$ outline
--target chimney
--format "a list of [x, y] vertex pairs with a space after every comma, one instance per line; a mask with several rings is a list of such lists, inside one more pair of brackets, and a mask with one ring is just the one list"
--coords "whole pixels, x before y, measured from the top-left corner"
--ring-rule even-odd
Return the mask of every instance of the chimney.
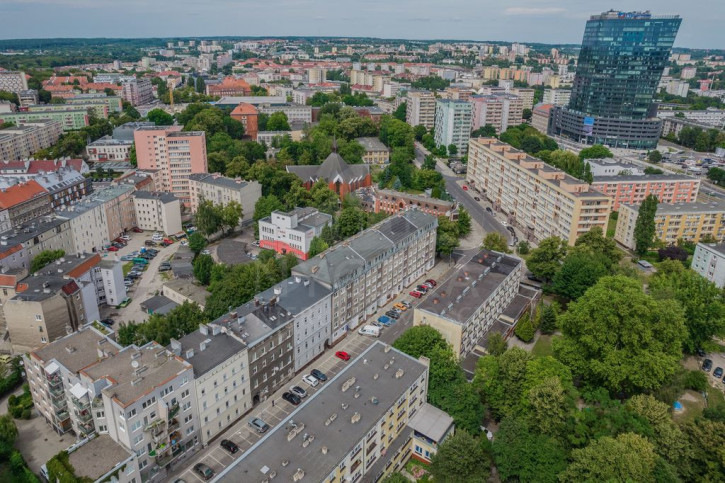
[[200, 333], [206, 336], [207, 334], [208, 336], [208, 326], [205, 324], [201, 324], [199, 327]]

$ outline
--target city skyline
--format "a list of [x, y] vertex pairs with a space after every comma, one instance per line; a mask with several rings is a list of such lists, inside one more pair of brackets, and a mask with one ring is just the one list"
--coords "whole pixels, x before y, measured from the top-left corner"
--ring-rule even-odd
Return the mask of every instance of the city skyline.
[[[210, 36], [276, 36], [369, 37], [418, 40], [447, 39], [478, 41], [513, 41], [555, 44], [577, 44], [581, 42], [584, 23], [590, 16], [611, 8], [625, 10], [650, 10], [655, 14], [681, 14], [683, 22], [675, 47], [725, 49], [725, 35], [719, 26], [725, 18], [725, 14], [718, 0], [702, 0], [696, 10], [682, 11], [682, 4], [673, 0], [630, 2], [619, 5], [600, 0], [581, 2], [574, 0], [560, 0], [555, 4], [538, 0], [517, 1], [511, 4], [500, 4], [490, 1], [451, 0], [444, 3], [430, 0], [390, 3], [379, 0], [372, 0], [362, 8], [354, 9], [352, 2], [344, 0], [333, 4], [319, 0], [278, 0], [253, 5], [246, 1], [214, 0], [203, 4], [188, 0], [147, 2], [140, 0], [130, 0], [124, 3], [124, 10], [117, 10], [118, 3], [105, 0], [6, 0], [0, 7], [0, 16], [16, 19], [0, 33], [1, 39], [102, 37], [123, 38]], [[108, 24], [107, 12], [113, 12], [114, 24]]]

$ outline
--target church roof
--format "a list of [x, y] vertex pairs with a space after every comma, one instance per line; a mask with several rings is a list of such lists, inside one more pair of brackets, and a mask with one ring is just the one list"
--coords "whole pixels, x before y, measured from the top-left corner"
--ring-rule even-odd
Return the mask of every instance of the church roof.
[[321, 165], [291, 166], [287, 166], [287, 171], [300, 177], [304, 182], [309, 181], [315, 182], [321, 178], [328, 182], [336, 182], [349, 183], [360, 179], [364, 179], [369, 173], [369, 166], [364, 164], [349, 165], [344, 160], [336, 151], [336, 145], [333, 143], [333, 151], [325, 160]]

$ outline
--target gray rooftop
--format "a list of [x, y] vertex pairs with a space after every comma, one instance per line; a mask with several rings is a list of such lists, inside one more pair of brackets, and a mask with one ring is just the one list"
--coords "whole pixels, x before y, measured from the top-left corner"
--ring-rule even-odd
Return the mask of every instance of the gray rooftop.
[[109, 354], [116, 354], [120, 348], [113, 340], [109, 339], [92, 327], [89, 326], [35, 350], [30, 353], [30, 357], [41, 361], [45, 365], [54, 360], [71, 372], [76, 373], [98, 361], [98, 348], [102, 348]]
[[438, 284], [432, 292], [428, 294], [415, 309], [441, 316], [461, 325], [465, 324], [478, 309], [522, 262], [522, 260], [511, 256], [487, 250], [482, 250], [446, 280]]
[[315, 304], [325, 297], [332, 293], [330, 290], [319, 283], [313, 280], [304, 279], [300, 277], [291, 277], [275, 285], [271, 288], [256, 295], [256, 298], [269, 301], [275, 298], [276, 303], [294, 316]]
[[362, 137], [354, 139], [364, 147], [366, 152], [374, 151], [376, 152], [381, 151], [388, 152], [389, 148], [377, 138], [373, 137]]
[[[221, 472], [217, 481], [229, 482], [248, 481], [263, 481], [265, 469], [276, 472], [280, 481], [293, 481], [293, 476], [300, 468], [304, 473], [304, 481], [318, 482], [324, 481], [344, 457], [354, 448], [397, 402], [401, 395], [417, 380], [427, 372], [426, 365], [378, 341], [345, 367], [340, 372], [294, 410], [230, 466]], [[291, 419], [296, 425], [304, 424], [304, 429], [290, 441], [288, 437]], [[345, 391], [341, 390], [343, 383], [354, 377], [362, 397], [355, 398], [356, 388], [351, 387]], [[314, 436], [314, 441], [304, 448], [301, 441], [305, 433]], [[361, 417], [355, 424], [350, 419], [357, 413]], [[336, 417], [330, 424], [325, 423], [334, 413]], [[321, 450], [323, 446], [328, 449], [325, 455]], [[378, 403], [371, 403], [373, 397]]]
[[409, 420], [408, 424], [411, 428], [436, 442], [440, 442], [443, 437], [447, 434], [453, 422], [453, 418], [445, 412], [435, 407], [428, 403], [424, 403], [416, 414]]
[[137, 191], [132, 195], [136, 198], [141, 199], [155, 199], [160, 200], [163, 204], [179, 201], [172, 193], [155, 191]]
[[596, 176], [594, 179], [594, 183], [606, 183], [629, 182], [663, 182], [686, 181], [699, 181], [696, 178], [682, 174], [668, 174], [665, 173], [661, 174], [629, 175], [618, 175]]
[[240, 190], [247, 186], [249, 182], [238, 178], [236, 179], [223, 176], [217, 173], [194, 173], [188, 176], [189, 179], [194, 181], [201, 182], [229, 189]]
[[697, 246], [702, 246], [707, 249], [716, 252], [722, 256], [725, 256], [725, 243], [717, 244], [708, 243], [704, 243], [700, 242]]
[[114, 139], [113, 137], [106, 135], [88, 144], [88, 146], [133, 146], [133, 139]]
[[182, 295], [202, 306], [205, 304], [206, 300], [210, 293], [206, 288], [189, 280], [183, 279], [175, 279], [164, 283], [163, 285], [164, 289], [169, 289]]
[[169, 349], [177, 355], [183, 358], [193, 366], [194, 376], [198, 378], [233, 356], [246, 348], [245, 344], [235, 337], [225, 332], [218, 332], [215, 328], [219, 325], [209, 324], [185, 336], [178, 341], [172, 340]]
[[141, 308], [152, 314], [159, 314], [163, 315], [169, 312], [178, 306], [179, 304], [163, 295], [156, 295], [140, 303]]
[[132, 456], [130, 452], [117, 443], [107, 434], [100, 434], [77, 449], [69, 454], [69, 461], [73, 468], [75, 476], [89, 478], [94, 482], [112, 470], [119, 464], [124, 462]]
[[2, 233], [0, 235], [6, 244], [0, 244], [0, 255], [9, 250], [13, 249], [18, 245], [23, 244], [35, 238], [35, 237], [55, 229], [68, 222], [66, 219], [56, 217], [51, 215], [42, 217]]
[[342, 182], [351, 182], [356, 180], [363, 179], [370, 174], [370, 169], [369, 165], [363, 164], [348, 165], [336, 151], [335, 147], [332, 152], [321, 165], [304, 165], [286, 166], [287, 171], [296, 175], [301, 178], [303, 182], [311, 181], [313, 182], [322, 179], [328, 182], [332, 182], [338, 180]]
[[[725, 201], [714, 201], [705, 203], [699, 202], [673, 204], [669, 203], [659, 203], [657, 206], [657, 215], [678, 214], [716, 213], [725, 212]], [[634, 211], [638, 211], [639, 205], [626, 204], [625, 206]]]

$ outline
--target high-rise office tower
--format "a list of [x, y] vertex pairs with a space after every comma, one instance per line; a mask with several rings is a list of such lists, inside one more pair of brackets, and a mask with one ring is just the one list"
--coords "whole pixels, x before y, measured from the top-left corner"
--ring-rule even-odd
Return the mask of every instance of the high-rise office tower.
[[625, 12], [609, 11], [591, 17], [586, 25], [569, 107], [556, 107], [552, 109], [548, 133], [563, 135], [587, 144], [600, 143], [616, 147], [647, 149], [655, 147], [660, 133], [660, 121], [656, 119], [656, 107], [652, 101], [681, 22], [680, 16], [655, 16], [648, 12]]

